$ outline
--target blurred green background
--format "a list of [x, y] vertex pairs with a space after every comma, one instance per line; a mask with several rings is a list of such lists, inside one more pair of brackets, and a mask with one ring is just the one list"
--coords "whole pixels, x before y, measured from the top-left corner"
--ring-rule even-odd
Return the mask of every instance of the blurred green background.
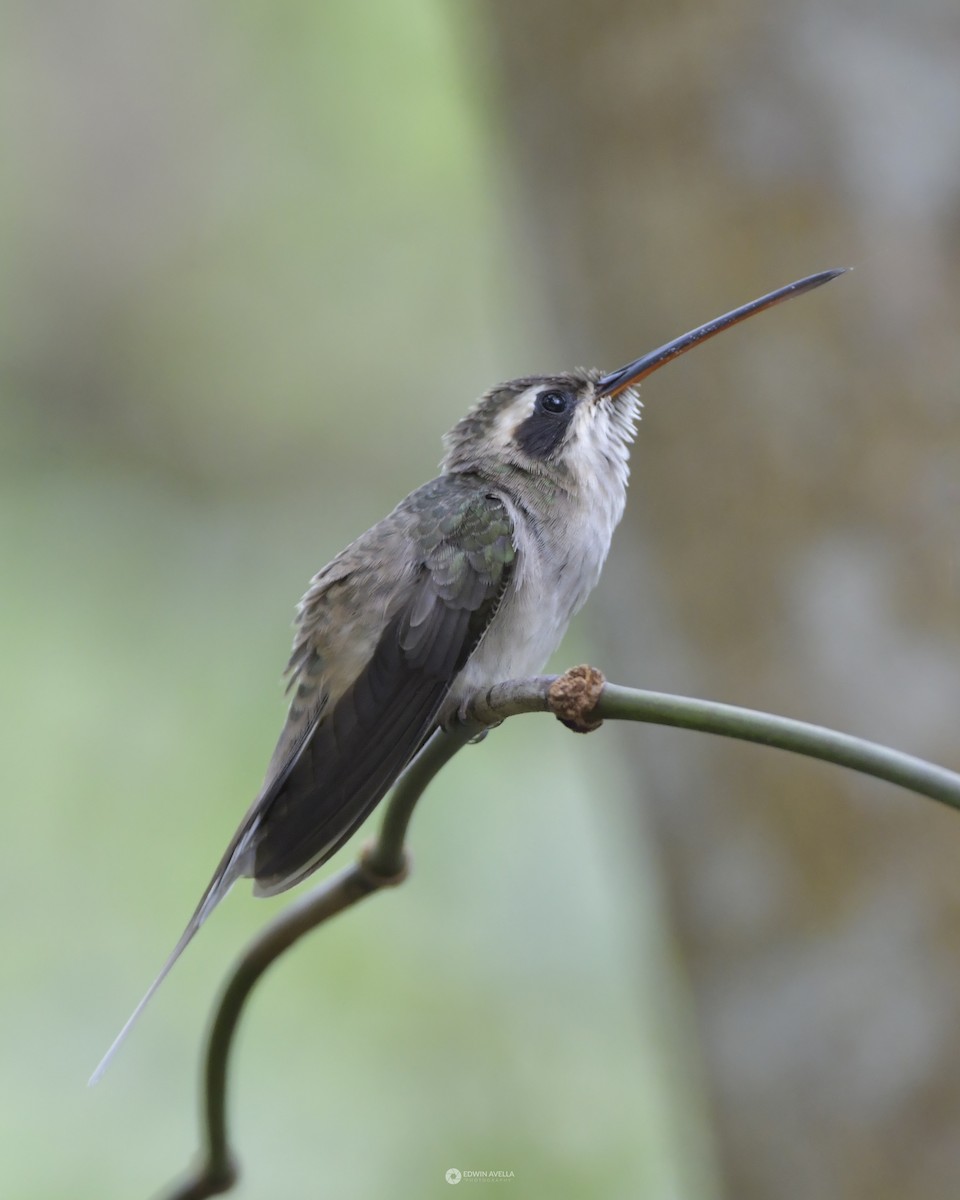
[[[818, 268], [855, 264], [854, 275], [698, 352], [649, 385], [629, 510], [601, 588], [557, 657], [557, 667], [589, 659], [625, 683], [704, 694], [838, 725], [956, 765], [960, 700], [960, 437], [957, 314], [960, 309], [960, 34], [951, 0], [684, 6], [616, 0], [434, 0], [171, 4], [7, 0], [0, 30], [0, 473], [3, 570], [5, 950], [0, 1193], [28, 1200], [150, 1196], [195, 1153], [198, 1061], [208, 1010], [231, 959], [287, 898], [257, 903], [239, 886], [186, 954], [98, 1088], [84, 1081], [169, 950], [259, 783], [283, 717], [282, 670], [294, 604], [314, 570], [436, 469], [441, 435], [491, 382], [535, 370], [618, 363], [744, 300]], [[238, 1042], [230, 1104], [244, 1196], [445, 1197], [445, 1169], [514, 1171], [510, 1196], [941, 1200], [960, 1187], [960, 830], [953, 818], [896, 792], [779, 756], [668, 732], [611, 730], [575, 739], [547, 719], [521, 718], [463, 753], [424, 799], [413, 826], [414, 878], [326, 927], [283, 960], [256, 993]]]
[[[436, 469], [442, 433], [490, 382], [539, 365], [525, 334], [523, 282], [511, 279], [496, 198], [496, 164], [453, 11], [426, 0], [403, 3], [7, 8], [3, 50], [5, 134], [2, 444], [5, 708], [2, 732], [7, 819], [2, 1194], [21, 1198], [145, 1196], [182, 1170], [195, 1150], [198, 1055], [207, 1012], [226, 967], [248, 936], [289, 898], [259, 903], [239, 887], [174, 975], [100, 1086], [88, 1093], [83, 1082], [167, 952], [261, 778], [285, 709], [278, 676], [288, 649], [293, 605], [315, 569]], [[256, 996], [239, 1043], [232, 1103], [245, 1196], [444, 1196], [446, 1168], [514, 1170], [513, 1195], [672, 1194], [680, 1174], [655, 1018], [663, 993], [644, 984], [626, 947], [642, 936], [659, 955], [645, 887], [619, 842], [615, 806], [592, 794], [605, 751], [531, 718], [464, 754], [424, 804], [415, 825], [415, 875], [407, 888], [351, 913], [290, 955]]]

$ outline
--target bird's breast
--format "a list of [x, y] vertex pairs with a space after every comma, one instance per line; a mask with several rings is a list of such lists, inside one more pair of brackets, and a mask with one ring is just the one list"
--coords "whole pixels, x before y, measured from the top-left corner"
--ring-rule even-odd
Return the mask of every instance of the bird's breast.
[[454, 685], [453, 693], [459, 700], [474, 690], [500, 681], [540, 673], [558, 646], [573, 615], [580, 609], [598, 580], [609, 549], [613, 530], [623, 510], [622, 504], [586, 508], [567, 504], [533, 515], [505, 497], [513, 518], [517, 551], [516, 570], [502, 602], [484, 636]]

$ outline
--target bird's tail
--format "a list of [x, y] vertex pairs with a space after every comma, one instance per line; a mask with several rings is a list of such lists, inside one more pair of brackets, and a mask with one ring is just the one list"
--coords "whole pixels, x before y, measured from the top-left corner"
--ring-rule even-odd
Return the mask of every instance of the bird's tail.
[[180, 938], [155, 979], [126, 1022], [93, 1072], [88, 1082], [88, 1087], [96, 1084], [145, 1008], [185, 949], [214, 909], [227, 894], [238, 878], [245, 874], [245, 853], [251, 829], [242, 827], [229, 847]]

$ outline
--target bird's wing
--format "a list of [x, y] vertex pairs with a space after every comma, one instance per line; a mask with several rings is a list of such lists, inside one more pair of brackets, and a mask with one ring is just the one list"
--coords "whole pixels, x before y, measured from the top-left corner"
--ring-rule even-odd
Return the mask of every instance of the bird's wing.
[[[280, 746], [253, 815], [244, 874], [253, 874], [258, 895], [276, 894], [298, 882], [334, 853], [366, 818], [431, 732], [446, 693], [482, 637], [502, 599], [515, 559], [512, 522], [504, 505], [475, 482], [453, 484], [447, 476], [414, 494], [417, 502], [405, 513], [410, 520], [408, 570], [401, 587], [396, 588], [374, 645], [364, 648], [362, 665], [346, 688], [314, 687], [310, 682], [311, 662], [319, 678], [330, 674], [333, 655], [326, 630], [329, 604], [317, 604], [311, 621], [323, 630], [318, 638], [310, 634], [309, 592], [293, 659], [299, 682], [291, 710], [296, 738]], [[349, 658], [349, 629], [337, 629], [337, 659]], [[356, 580], [337, 583], [361, 605], [376, 604], [376, 598], [356, 596]]]
[[[359, 826], [430, 733], [448, 689], [487, 629], [512, 575], [515, 557], [512, 522], [504, 506], [475, 480], [442, 477], [414, 493], [385, 520], [341, 554], [314, 579], [298, 610], [298, 628], [290, 664], [294, 698], [262, 791], [238, 829], [174, 950], [93, 1074], [91, 1083], [97, 1080], [154, 993], [205, 920], [239, 877], [253, 875], [259, 895], [273, 894], [292, 886], [327, 859]], [[398, 570], [390, 576], [386, 557], [398, 559]]]

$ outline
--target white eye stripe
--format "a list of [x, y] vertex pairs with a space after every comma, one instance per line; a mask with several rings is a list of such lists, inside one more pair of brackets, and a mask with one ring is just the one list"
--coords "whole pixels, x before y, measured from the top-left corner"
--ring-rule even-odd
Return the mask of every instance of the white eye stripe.
[[523, 406], [520, 415], [520, 424], [528, 419], [543, 413], [542, 398], [547, 394], [558, 389], [539, 384], [525, 391], [522, 398]]
[[512, 440], [515, 430], [528, 417], [533, 413], [539, 393], [542, 389], [542, 385], [530, 387], [521, 392], [497, 414], [495, 425], [495, 436], [500, 443], [506, 445]]

